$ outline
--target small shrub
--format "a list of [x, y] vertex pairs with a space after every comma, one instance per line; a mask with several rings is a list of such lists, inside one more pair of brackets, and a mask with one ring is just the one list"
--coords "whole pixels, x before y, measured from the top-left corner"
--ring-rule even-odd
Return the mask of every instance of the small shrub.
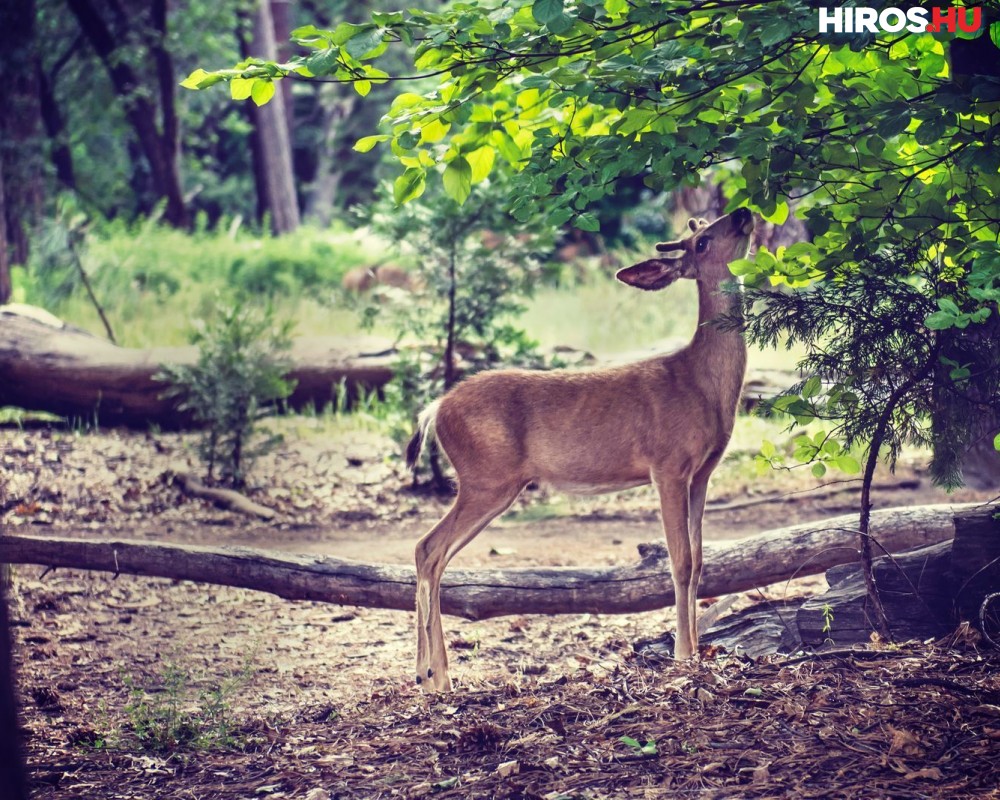
[[217, 466], [221, 479], [237, 488], [242, 488], [255, 458], [272, 449], [281, 440], [260, 425], [262, 419], [274, 413], [281, 401], [290, 395], [295, 386], [284, 377], [290, 366], [287, 356], [290, 346], [291, 323], [276, 324], [270, 306], [264, 310], [218, 301], [211, 321], [198, 321], [191, 341], [200, 348], [197, 363], [190, 365], [163, 365], [157, 378], [170, 384], [167, 394], [179, 398], [178, 410], [190, 412], [205, 428], [198, 451], [206, 465], [209, 479], [214, 479]]
[[[191, 673], [178, 664], [166, 664], [155, 689], [140, 685], [131, 674], [123, 674], [122, 679], [129, 696], [124, 709], [127, 720], [125, 732], [131, 735], [144, 750], [161, 751], [187, 746], [207, 749], [239, 747], [243, 744], [237, 732], [231, 706], [231, 698], [243, 689], [250, 675], [249, 665], [237, 673], [201, 689], [194, 688]], [[100, 736], [100, 742], [116, 741], [118, 736]]]

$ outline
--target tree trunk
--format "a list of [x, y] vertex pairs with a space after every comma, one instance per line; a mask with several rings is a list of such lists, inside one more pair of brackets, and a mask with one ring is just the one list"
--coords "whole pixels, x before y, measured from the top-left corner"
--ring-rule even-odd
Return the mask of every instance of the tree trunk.
[[26, 800], [27, 794], [20, 741], [20, 729], [18, 717], [12, 655], [12, 646], [5, 586], [6, 576], [0, 576], [0, 796], [8, 800]]
[[[79, 22], [81, 30], [100, 59], [124, 107], [127, 120], [136, 134], [143, 154], [149, 165], [155, 193], [166, 201], [164, 217], [174, 227], [184, 227], [187, 223], [187, 214], [178, 167], [176, 117], [173, 101], [173, 73], [169, 57], [162, 45], [153, 45], [151, 49], [154, 60], [163, 121], [163, 132], [157, 126], [157, 104], [150, 101], [141, 80], [119, 51], [112, 31], [90, 0], [67, 0], [67, 4]], [[155, 0], [152, 9], [154, 32], [159, 24], [165, 29], [166, 0]], [[162, 31], [156, 31], [153, 39], [162, 43]]]
[[10, 254], [6, 221], [6, 203], [4, 183], [4, 171], [1, 158], [0, 160], [0, 306], [10, 302], [12, 295], [12, 285], [10, 269]]
[[[175, 410], [174, 400], [162, 398], [167, 385], [152, 378], [163, 363], [193, 363], [197, 358], [196, 347], [152, 348], [138, 349], [118, 347], [105, 340], [71, 327], [41, 310], [26, 306], [9, 306], [0, 310], [0, 405], [12, 405], [100, 423], [104, 425], [122, 424], [144, 427], [154, 423], [171, 429], [191, 424], [191, 420]], [[345, 380], [349, 398], [354, 398], [362, 387], [366, 392], [383, 386], [392, 376], [391, 362], [394, 356], [387, 341], [375, 339], [316, 337], [296, 340], [291, 356], [293, 365], [288, 377], [298, 383], [288, 402], [291, 408], [322, 407], [337, 401], [337, 388]]]
[[[243, 547], [212, 547], [38, 536], [0, 536], [0, 562], [84, 569], [185, 580], [260, 590], [282, 597], [357, 606], [413, 610], [415, 594], [415, 570], [409, 566], [355, 562], [329, 557], [297, 555]], [[641, 561], [636, 565], [598, 568], [449, 569], [442, 580], [442, 612], [474, 620], [516, 614], [629, 613], [658, 609], [675, 603], [664, 544], [639, 546]], [[709, 597], [738, 592], [822, 571], [832, 565], [857, 560], [852, 540], [854, 516], [844, 517], [772, 531], [733, 544], [706, 548], [699, 597]], [[874, 534], [891, 553], [944, 540], [954, 536], [954, 512], [972, 507], [939, 505], [876, 512], [871, 520]]]
[[0, 170], [4, 171], [6, 241], [10, 247], [9, 256], [12, 263], [24, 263], [28, 260], [31, 228], [41, 213], [44, 194], [42, 167], [43, 159], [39, 136], [40, 116], [37, 77], [34, 66], [36, 57], [35, 0], [0, 4], [0, 125]]
[[[299, 210], [295, 189], [291, 145], [283, 91], [276, 91], [269, 103], [252, 109], [259, 143], [258, 156], [261, 160], [260, 168], [264, 179], [264, 189], [273, 232], [278, 235], [294, 231], [300, 224]], [[256, 56], [272, 60], [278, 58], [270, 0], [259, 0], [254, 22], [254, 36], [251, 48]]]

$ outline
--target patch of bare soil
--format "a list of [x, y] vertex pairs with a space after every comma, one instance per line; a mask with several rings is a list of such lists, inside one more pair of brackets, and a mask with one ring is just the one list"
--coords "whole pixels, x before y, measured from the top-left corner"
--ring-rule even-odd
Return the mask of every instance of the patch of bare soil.
[[[446, 620], [457, 691], [445, 697], [422, 696], [412, 684], [412, 614], [287, 601], [250, 591], [163, 580], [18, 566], [14, 572], [13, 611], [29, 762], [36, 798], [136, 798], [627, 797], [980, 797], [994, 790], [1000, 747], [1000, 688], [996, 654], [979, 649], [971, 634], [957, 643], [879, 647], [832, 656], [743, 660], [716, 654], [699, 665], [649, 662], [634, 652], [633, 643], [673, 626], [669, 611], [625, 616], [516, 617], [477, 622]], [[0, 431], [0, 521], [7, 531], [275, 547], [377, 561], [410, 562], [414, 540], [443, 512], [444, 503], [402, 491], [408, 481], [384, 444], [364, 435], [296, 441], [261, 465], [250, 497], [279, 511], [273, 523], [250, 520], [187, 497], [169, 479], [170, 470], [191, 468], [192, 439], [182, 436]], [[539, 495], [530, 496], [458, 557], [464, 565], [603, 564], [635, 561], [635, 544], [661, 536], [652, 496], [638, 492], [573, 506], [574, 518], [538, 519]], [[851, 510], [854, 494], [796, 495], [760, 504], [751, 484], [725, 483], [727, 506], [708, 514], [706, 538], [722, 539]], [[918, 487], [879, 494], [880, 506], [947, 501], [910, 468], [882, 481], [916, 480]], [[746, 594], [741, 605], [794, 596], [822, 585], [820, 577]], [[981, 499], [969, 492], [952, 500]]]

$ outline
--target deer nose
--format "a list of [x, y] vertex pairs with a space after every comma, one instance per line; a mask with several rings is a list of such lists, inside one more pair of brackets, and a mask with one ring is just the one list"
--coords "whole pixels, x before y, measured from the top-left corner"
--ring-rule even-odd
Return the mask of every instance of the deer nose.
[[754, 221], [751, 212], [746, 207], [735, 210], [731, 216], [734, 229], [739, 233], [745, 235], [751, 233], [754, 227]]

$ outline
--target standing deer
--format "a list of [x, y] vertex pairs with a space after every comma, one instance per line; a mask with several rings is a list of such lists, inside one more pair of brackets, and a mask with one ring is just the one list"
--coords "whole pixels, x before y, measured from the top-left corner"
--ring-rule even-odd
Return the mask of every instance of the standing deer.
[[740, 209], [711, 223], [691, 219], [687, 238], [655, 246], [664, 255], [618, 271], [618, 280], [643, 290], [660, 290], [679, 278], [695, 278], [699, 295], [699, 325], [691, 343], [680, 351], [623, 366], [582, 372], [505, 370], [481, 373], [460, 384], [424, 410], [406, 452], [408, 465], [414, 467], [425, 440], [434, 434], [457, 473], [458, 495], [451, 509], [416, 545], [417, 683], [427, 680], [435, 691], [451, 690], [440, 610], [440, 580], [449, 561], [496, 517], [505, 511], [529, 482], [544, 483], [563, 491], [584, 494], [605, 493], [652, 483], [658, 491], [674, 586], [677, 612], [676, 658], [697, 657], [696, 596], [702, 568], [702, 521], [708, 481], [730, 438], [745, 373], [746, 345], [739, 331], [722, 330], [712, 322], [732, 309], [734, 298], [723, 293], [721, 284], [733, 278], [727, 264], [747, 255], [754, 222], [748, 209]]

